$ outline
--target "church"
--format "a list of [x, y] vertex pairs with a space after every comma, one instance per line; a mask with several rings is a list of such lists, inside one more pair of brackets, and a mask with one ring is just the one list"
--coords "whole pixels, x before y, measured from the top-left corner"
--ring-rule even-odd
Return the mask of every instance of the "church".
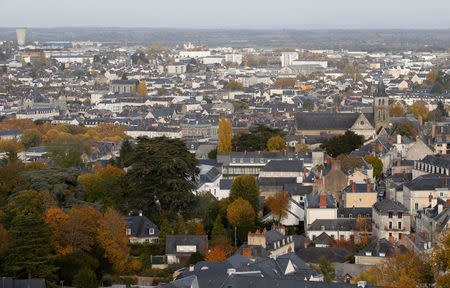
[[367, 139], [376, 135], [377, 132], [382, 128], [389, 128], [389, 98], [385, 90], [384, 82], [380, 79], [378, 83], [376, 92], [374, 96], [373, 111], [372, 113], [330, 113], [324, 112], [320, 113], [297, 113], [295, 121], [296, 129], [296, 135], [305, 136], [343, 135], [348, 130], [352, 131], [359, 135], [363, 136]]

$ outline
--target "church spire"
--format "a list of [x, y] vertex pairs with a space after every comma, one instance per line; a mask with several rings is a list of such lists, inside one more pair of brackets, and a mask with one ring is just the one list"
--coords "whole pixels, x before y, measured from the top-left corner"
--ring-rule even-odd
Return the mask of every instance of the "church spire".
[[385, 90], [385, 86], [382, 78], [380, 77], [378, 81], [377, 89], [375, 95], [375, 97], [388, 97], [388, 96]]

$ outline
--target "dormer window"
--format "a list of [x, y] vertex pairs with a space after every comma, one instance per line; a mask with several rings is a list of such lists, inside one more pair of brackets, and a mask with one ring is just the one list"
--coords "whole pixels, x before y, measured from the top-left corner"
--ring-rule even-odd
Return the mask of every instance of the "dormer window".
[[402, 212], [399, 212], [398, 214], [398, 218], [401, 219], [402, 217]]
[[148, 234], [151, 235], [155, 234], [154, 233], [154, 228], [149, 228], [148, 230]]
[[389, 218], [393, 218], [393, 213], [391, 212], [389, 212], [388, 215]]

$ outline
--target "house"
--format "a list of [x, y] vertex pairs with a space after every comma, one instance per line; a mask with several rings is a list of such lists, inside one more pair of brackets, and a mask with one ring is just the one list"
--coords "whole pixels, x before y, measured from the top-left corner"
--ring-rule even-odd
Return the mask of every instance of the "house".
[[418, 211], [429, 206], [433, 198], [440, 198], [446, 202], [450, 198], [450, 194], [449, 190], [450, 186], [447, 179], [447, 175], [437, 174], [427, 174], [418, 177], [408, 182], [403, 185], [403, 200], [402, 202], [406, 207], [411, 215], [414, 216], [416, 215]]
[[439, 231], [444, 230], [450, 228], [450, 200], [445, 201], [440, 198], [433, 198], [429, 206], [418, 211], [415, 217], [415, 229], [417, 232], [424, 233], [429, 237], [432, 235], [436, 235]]
[[13, 130], [0, 131], [0, 139], [2, 140], [17, 139], [21, 136], [23, 132], [22, 130], [12, 129]]
[[[306, 235], [309, 239], [313, 239], [308, 235], [309, 227], [318, 219], [337, 219], [337, 205], [336, 200], [333, 195], [328, 195], [325, 193], [315, 193], [306, 195], [305, 206], [305, 218], [304, 222]], [[316, 232], [314, 235], [318, 236]]]
[[450, 176], [450, 155], [427, 155], [426, 157], [420, 160], [414, 160], [414, 167], [412, 171], [413, 180], [414, 179], [422, 175], [431, 174], [438, 174]]
[[303, 161], [299, 160], [270, 160], [259, 172], [259, 177], [276, 178], [292, 177], [296, 178], [298, 184], [303, 181]]
[[167, 235], [166, 238], [165, 248], [167, 260], [167, 264], [173, 264], [188, 263], [190, 256], [194, 253], [198, 252], [203, 255], [207, 252], [208, 248], [208, 235]]
[[294, 245], [293, 236], [285, 236], [285, 228], [282, 226], [275, 226], [267, 232], [265, 228], [261, 234], [258, 229], [255, 233], [249, 232], [248, 237], [248, 245], [259, 245], [266, 249], [270, 253], [268, 254], [283, 255], [289, 253], [294, 252]]
[[329, 165], [327, 165], [323, 171], [324, 186], [326, 191], [332, 195], [340, 202], [342, 202], [342, 191], [348, 184], [348, 177], [346, 171], [342, 168], [340, 160], [335, 160]]
[[110, 84], [110, 92], [113, 93], [117, 94], [128, 93], [136, 93], [139, 82], [139, 81], [134, 79], [132, 80], [112, 80]]
[[157, 226], [145, 216], [140, 215], [138, 216], [130, 216], [123, 218], [127, 223], [126, 233], [129, 239], [129, 243], [154, 243], [158, 241], [159, 233], [160, 232]]
[[407, 160], [420, 160], [427, 156], [427, 155], [434, 154], [434, 153], [433, 149], [422, 141], [422, 139], [418, 138], [415, 143], [411, 145], [407, 151], [405, 156], [404, 159]]
[[374, 185], [369, 182], [355, 182], [351, 181], [350, 185], [343, 189], [342, 194], [344, 207], [348, 208], [355, 207], [371, 207], [377, 200], [377, 192]]
[[392, 243], [400, 241], [410, 233], [411, 221], [411, 216], [408, 209], [404, 205], [399, 202], [388, 199], [382, 199], [374, 204], [372, 207], [372, 231], [373, 235], [380, 239], [384, 238], [389, 240]]
[[371, 243], [360, 251], [355, 257], [355, 264], [374, 265], [380, 264], [387, 258], [385, 257], [390, 257], [394, 255], [397, 251], [401, 251], [401, 249], [397, 248], [394, 244], [384, 238], [380, 238], [372, 237]]

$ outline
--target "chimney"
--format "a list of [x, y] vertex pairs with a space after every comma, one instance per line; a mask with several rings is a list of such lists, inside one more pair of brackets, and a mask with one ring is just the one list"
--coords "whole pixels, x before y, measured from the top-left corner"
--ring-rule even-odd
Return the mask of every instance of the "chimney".
[[352, 183], [352, 192], [356, 192], [356, 183], [352, 181], [351, 185]]
[[412, 242], [415, 243], [415, 234], [411, 234], [411, 236], [410, 237]]
[[397, 144], [401, 144], [402, 143], [401, 139], [403, 137], [399, 134], [397, 134]]
[[393, 139], [390, 137], [388, 140], [389, 145], [393, 146]]
[[367, 182], [366, 187], [366, 192], [371, 192], [371, 186], [370, 182]]
[[304, 166], [303, 171], [303, 179], [306, 179], [306, 169]]
[[243, 256], [247, 258], [253, 257], [252, 256], [252, 252], [251, 248], [243, 248], [242, 255]]
[[327, 206], [327, 195], [323, 193], [319, 194], [319, 196], [320, 197], [319, 200], [320, 200], [319, 203], [320, 208], [326, 208]]
[[381, 143], [377, 143], [377, 148], [379, 152], [382, 152], [383, 148], [383, 147]]
[[142, 211], [139, 211], [139, 216], [143, 216]]
[[433, 198], [433, 195], [430, 194], [428, 198], [429, 198], [429, 202], [432, 202]]
[[307, 248], [308, 247], [308, 243], [306, 241], [304, 244], [304, 248]]
[[435, 138], [436, 130], [436, 124], [432, 124], [432, 125], [431, 129], [432, 127], [431, 134], [432, 138]]

